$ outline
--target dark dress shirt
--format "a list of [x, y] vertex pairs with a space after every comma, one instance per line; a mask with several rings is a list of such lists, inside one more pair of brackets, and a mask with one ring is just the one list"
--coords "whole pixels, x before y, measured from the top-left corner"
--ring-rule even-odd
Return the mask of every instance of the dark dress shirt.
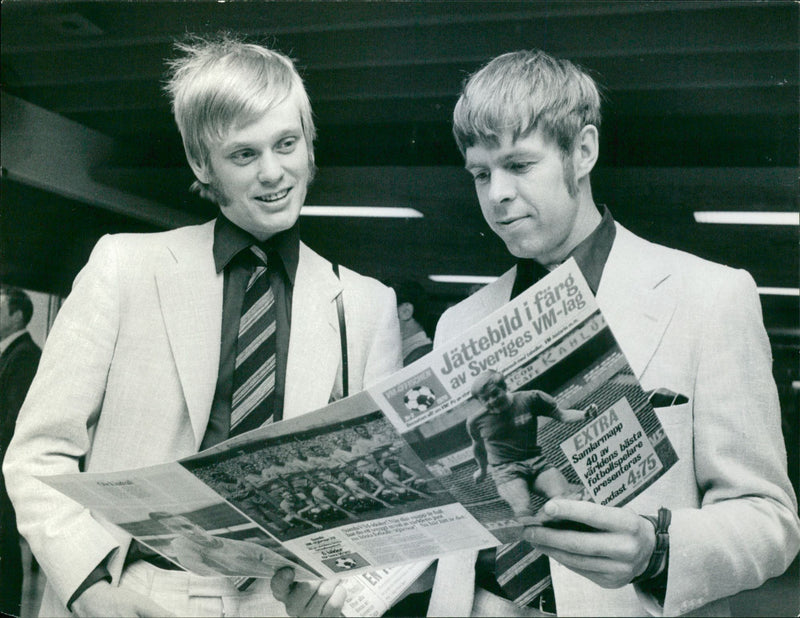
[[299, 260], [299, 233], [297, 224], [288, 230], [279, 233], [262, 243], [220, 214], [215, 224], [213, 252], [217, 272], [224, 272], [224, 278], [220, 362], [216, 388], [207, 429], [200, 450], [208, 448], [229, 437], [233, 377], [239, 321], [246, 285], [253, 267], [249, 252], [251, 245], [258, 245], [268, 257], [268, 275], [275, 298], [276, 314], [276, 372], [273, 420], [282, 420], [291, 318], [292, 293]]
[[[605, 205], [598, 205], [602, 218], [597, 227], [581, 242], [571, 251], [567, 258], [573, 257], [585, 278], [592, 292], [597, 293], [604, 268], [616, 234], [616, 229], [612, 215]], [[510, 298], [514, 298], [550, 272], [546, 267], [532, 259], [519, 258], [517, 262], [517, 273]]]

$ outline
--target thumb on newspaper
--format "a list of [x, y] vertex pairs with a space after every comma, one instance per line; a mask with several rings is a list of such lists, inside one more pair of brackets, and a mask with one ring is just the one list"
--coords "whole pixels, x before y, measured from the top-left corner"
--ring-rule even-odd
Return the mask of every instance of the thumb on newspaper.
[[292, 585], [294, 581], [294, 570], [288, 567], [277, 569], [271, 580], [271, 589], [274, 597], [281, 602], [285, 601], [289, 594]]
[[346, 599], [347, 594], [345, 588], [336, 580], [323, 580], [294, 582], [294, 569], [288, 567], [277, 570], [271, 581], [271, 589], [275, 598], [284, 604], [287, 614], [291, 616], [341, 616], [341, 609]]

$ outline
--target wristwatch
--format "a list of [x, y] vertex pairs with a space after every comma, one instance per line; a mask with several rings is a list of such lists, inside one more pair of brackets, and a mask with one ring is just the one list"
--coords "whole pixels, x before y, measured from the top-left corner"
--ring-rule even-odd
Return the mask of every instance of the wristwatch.
[[666, 567], [669, 547], [669, 534], [668, 532], [671, 521], [671, 511], [663, 507], [659, 509], [657, 517], [643, 515], [641, 516], [651, 522], [655, 530], [656, 544], [649, 561], [644, 571], [633, 579], [631, 583], [639, 583], [651, 580], [661, 574]]

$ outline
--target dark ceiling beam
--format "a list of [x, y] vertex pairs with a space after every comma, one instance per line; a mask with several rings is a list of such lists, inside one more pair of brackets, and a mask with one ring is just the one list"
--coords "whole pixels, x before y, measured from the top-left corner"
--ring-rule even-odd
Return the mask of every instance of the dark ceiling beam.
[[[740, 49], [734, 52], [638, 54], [631, 56], [599, 59], [579, 54], [569, 57], [590, 69], [605, 87], [616, 90], [689, 89], [702, 85], [709, 88], [796, 86], [798, 82], [798, 49], [775, 51], [757, 51]], [[304, 71], [304, 79], [310, 91], [329, 98], [328, 91], [335, 90], [338, 100], [378, 93], [391, 96], [424, 97], [456, 94], [464, 76], [473, 71], [480, 60], [451, 59], [432, 62], [390, 66], [364, 65], [358, 67], [326, 68], [312, 65]], [[82, 98], [84, 85], [92, 85], [100, 92], [114, 93], [121, 88], [145, 89], [145, 95], [158, 96], [154, 91], [164, 78], [165, 70], [161, 59], [131, 64], [130, 59], [122, 66], [107, 57], [101, 60], [94, 54], [85, 61], [54, 64], [51, 58], [42, 60], [42, 67], [26, 65], [24, 84], [7, 86], [24, 92], [24, 96], [33, 100], [44, 100], [46, 92], [60, 85], [58, 92], [66, 97], [67, 105], [78, 106]], [[104, 106], [102, 98], [97, 105]]]
[[[605, 106], [606, 111], [627, 115], [670, 116], [759, 115], [768, 111], [776, 116], [788, 116], [797, 114], [797, 88], [790, 85], [769, 84], [761, 86], [738, 87], [728, 86], [707, 87], [702, 85], [672, 90], [666, 88], [626, 90], [609, 90]], [[400, 88], [391, 93], [353, 93], [349, 96], [326, 88], [323, 92], [317, 93], [309, 88], [315, 115], [329, 123], [363, 125], [365, 117], [372, 123], [411, 122], [449, 122], [457, 96], [457, 92], [450, 91], [425, 95], [409, 95]], [[145, 119], [148, 113], [163, 114], [162, 121], [169, 120], [168, 100], [155, 87], [145, 88], [122, 84], [114, 90], [108, 90], [89, 101], [77, 88], [62, 92], [56, 99], [44, 94], [45, 100], [37, 103], [57, 107], [59, 113], [76, 119], [83, 114], [87, 124], [94, 125], [92, 115], [138, 113]], [[154, 105], [154, 99], [163, 101], [162, 105]], [[170, 122], [161, 122], [161, 128], [165, 127]]]
[[[257, 36], [320, 35], [333, 32], [416, 29], [469, 26], [499, 27], [505, 30], [521, 22], [546, 20], [551, 23], [576, 20], [641, 19], [675, 20], [687, 15], [698, 16], [723, 12], [727, 15], [765, 16], [785, 9], [778, 3], [755, 5], [750, 1], [639, 1], [596, 2], [592, 1], [528, 2], [404, 2], [291, 2], [251, 3], [247, 6], [225, 3], [163, 3], [111, 2], [79, 5], [44, 3], [31, 7], [31, 3], [5, 3], [3, 11], [14, 20], [14, 28], [4, 28], [3, 53], [32, 53], [45, 50], [64, 51], [108, 46], [119, 47], [137, 46], [143, 43], [160, 44], [171, 41], [178, 23], [183, 32], [206, 32], [221, 23], [227, 28]], [[102, 32], [101, 36], [69, 36], [71, 30], [61, 27], [58, 17], [74, 15]], [[46, 22], [51, 15], [52, 35], [59, 35], [58, 40], [36, 44], [28, 35], [31, 27], [39, 27]], [[143, 23], [148, 25], [142, 36], [130, 36], [130, 26]], [[711, 27], [707, 37], [698, 39], [713, 42], [715, 28]], [[591, 35], [591, 30], [584, 30], [581, 36]]]
[[51, 112], [0, 91], [0, 105], [2, 109], [2, 149], [0, 153], [0, 163], [5, 178], [79, 202], [98, 207], [150, 224], [166, 227], [197, 222], [196, 217], [173, 210], [155, 202], [97, 182], [91, 176], [92, 168], [106, 163], [118, 149], [112, 139]]

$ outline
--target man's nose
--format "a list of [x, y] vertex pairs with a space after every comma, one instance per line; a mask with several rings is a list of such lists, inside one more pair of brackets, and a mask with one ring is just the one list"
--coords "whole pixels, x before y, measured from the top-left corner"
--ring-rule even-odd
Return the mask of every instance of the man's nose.
[[273, 153], [268, 152], [262, 155], [259, 162], [258, 177], [259, 182], [273, 184], [279, 181], [283, 175], [283, 168], [278, 157]]
[[493, 205], [497, 206], [512, 200], [516, 194], [516, 188], [513, 176], [502, 170], [492, 173], [490, 181], [488, 196]]

